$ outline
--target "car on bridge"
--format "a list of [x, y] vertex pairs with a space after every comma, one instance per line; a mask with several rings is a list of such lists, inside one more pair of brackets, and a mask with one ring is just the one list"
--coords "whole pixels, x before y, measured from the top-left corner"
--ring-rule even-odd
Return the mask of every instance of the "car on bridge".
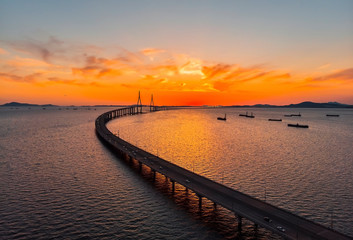
[[277, 229], [283, 232], [285, 232], [285, 229], [283, 227], [279, 226], [277, 226]]

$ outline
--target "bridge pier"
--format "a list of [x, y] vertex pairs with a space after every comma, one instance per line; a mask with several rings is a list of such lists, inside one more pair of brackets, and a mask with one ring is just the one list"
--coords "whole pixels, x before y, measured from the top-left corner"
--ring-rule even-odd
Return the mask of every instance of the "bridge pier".
[[156, 175], [156, 171], [154, 170], [152, 170], [153, 174], [153, 181], [155, 181]]
[[213, 203], [214, 209], [217, 209], [217, 203], [215, 202]]
[[238, 230], [241, 231], [242, 229], [242, 217], [238, 215], [239, 216], [236, 216], [238, 220]]
[[175, 189], [175, 181], [171, 180], [172, 184], [172, 193], [174, 193]]
[[202, 207], [202, 196], [200, 195], [198, 195], [199, 201], [199, 208], [201, 211]]

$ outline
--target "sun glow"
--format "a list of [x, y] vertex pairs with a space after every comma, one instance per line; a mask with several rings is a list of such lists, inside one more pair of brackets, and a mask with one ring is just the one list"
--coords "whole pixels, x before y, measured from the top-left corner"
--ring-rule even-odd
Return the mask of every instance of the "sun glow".
[[[114, 58], [99, 54], [94, 51], [79, 55], [71, 54], [69, 48], [65, 51], [68, 55], [64, 56], [49, 52], [44, 56], [38, 55], [38, 48], [45, 47], [44, 43], [33, 48], [28, 48], [25, 52], [14, 49], [0, 49], [0, 82], [2, 101], [11, 101], [15, 95], [18, 101], [24, 101], [51, 102], [57, 104], [73, 101], [77, 104], [91, 104], [134, 103], [137, 89], [149, 94], [153, 93], [158, 96], [159, 104], [166, 105], [225, 105], [255, 103], [282, 103], [306, 100], [311, 96], [319, 98], [320, 94], [335, 95], [339, 94], [346, 99], [352, 99], [353, 85], [353, 73], [352, 68], [328, 71], [329, 64], [318, 67], [319, 71], [324, 69], [327, 73], [317, 72], [305, 74], [270, 68], [265, 65], [243, 66], [239, 63], [224, 63], [205, 61], [199, 58], [155, 48], [148, 48], [133, 52], [122, 50]], [[51, 45], [59, 42], [63, 46], [62, 41], [54, 41]], [[86, 51], [88, 47], [80, 47]]]

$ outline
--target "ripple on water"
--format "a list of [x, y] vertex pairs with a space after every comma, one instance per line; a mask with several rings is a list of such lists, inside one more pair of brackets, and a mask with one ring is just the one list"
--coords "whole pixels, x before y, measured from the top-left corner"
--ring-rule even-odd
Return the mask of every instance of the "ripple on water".
[[[142, 176], [135, 168], [120, 160], [106, 149], [97, 139], [94, 130], [94, 119], [106, 109], [95, 111], [51, 111], [33, 110], [5, 111], [0, 108], [0, 193], [0, 237], [7, 239], [232, 239], [238, 236], [236, 219], [230, 212], [220, 207], [215, 211], [211, 202], [204, 200], [202, 214], [198, 209], [197, 197], [190, 190], [187, 194], [183, 187], [176, 185], [174, 196], [170, 190], [170, 183], [157, 174], [156, 182], [152, 181], [150, 171], [144, 168]], [[119, 128], [120, 135], [136, 142], [152, 152], [172, 160], [184, 167], [206, 175], [229, 186], [263, 198], [264, 186], [266, 185], [268, 202], [279, 205], [329, 224], [328, 220], [323, 218], [333, 209], [335, 228], [349, 234], [353, 223], [352, 197], [352, 152], [347, 150], [347, 141], [352, 138], [349, 126], [328, 143], [321, 142], [331, 136], [326, 128], [310, 128], [319, 136], [314, 139], [309, 136], [297, 136], [298, 131], [286, 129], [285, 137], [281, 125], [266, 127], [267, 122], [251, 121], [260, 125], [256, 128], [242, 118], [235, 127], [229, 120], [226, 128], [220, 123], [210, 126], [218, 112], [205, 112], [201, 110], [191, 112], [179, 111], [148, 114], [113, 121], [109, 126]], [[243, 225], [243, 239], [254, 239], [254, 225], [246, 220]], [[275, 239], [279, 237], [259, 227], [257, 239]], [[267, 130], [262, 138], [256, 139], [262, 128]], [[229, 119], [238, 120], [235, 113], [229, 115]], [[316, 145], [307, 146], [307, 137]], [[333, 189], [336, 196], [322, 190]], [[332, 144], [338, 149], [328, 153]], [[341, 130], [342, 125], [335, 125], [335, 131]], [[310, 155], [305, 150], [312, 148], [314, 152]], [[299, 151], [293, 151], [293, 144], [299, 147]], [[330, 158], [335, 157], [334, 165]], [[319, 124], [328, 124], [323, 120]], [[331, 119], [329, 124], [336, 124]], [[336, 166], [324, 169], [325, 166]], [[316, 164], [310, 164], [316, 159]]]

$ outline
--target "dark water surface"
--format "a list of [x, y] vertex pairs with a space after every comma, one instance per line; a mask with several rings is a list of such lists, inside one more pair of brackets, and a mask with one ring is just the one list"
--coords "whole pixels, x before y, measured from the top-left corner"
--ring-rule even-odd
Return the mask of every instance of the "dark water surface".
[[[177, 185], [174, 196], [171, 192], [170, 183], [157, 174], [157, 181], [153, 184], [151, 171], [145, 167], [140, 176], [137, 165], [130, 166], [109, 152], [98, 140], [94, 131], [94, 121], [99, 114], [109, 110], [101, 108], [94, 109], [65, 110], [33, 108], [0, 109], [0, 239], [226, 239], [233, 239], [241, 235], [243, 239], [274, 239], [279, 237], [261, 228], [256, 231], [250, 222], [245, 221], [242, 233], [238, 233], [236, 219], [228, 211], [221, 208], [214, 209], [211, 202], [204, 201], [203, 210], [199, 212], [197, 199], [194, 194]], [[183, 110], [153, 113], [119, 119], [108, 124], [109, 128], [125, 139], [168, 160], [256, 197], [264, 199], [266, 189], [266, 200], [274, 205], [282, 207], [330, 227], [332, 215], [333, 228], [353, 236], [353, 179], [352, 149], [353, 135], [353, 110], [330, 110], [330, 113], [340, 113], [340, 118], [329, 118], [325, 116], [327, 110], [303, 110], [299, 123], [311, 125], [309, 129], [291, 129], [285, 126], [287, 122], [297, 122], [294, 118], [279, 122], [268, 122], [266, 118], [281, 116], [285, 110], [256, 110], [256, 119], [238, 118], [239, 109], [227, 110], [228, 122], [221, 122], [214, 119], [224, 110]]]

